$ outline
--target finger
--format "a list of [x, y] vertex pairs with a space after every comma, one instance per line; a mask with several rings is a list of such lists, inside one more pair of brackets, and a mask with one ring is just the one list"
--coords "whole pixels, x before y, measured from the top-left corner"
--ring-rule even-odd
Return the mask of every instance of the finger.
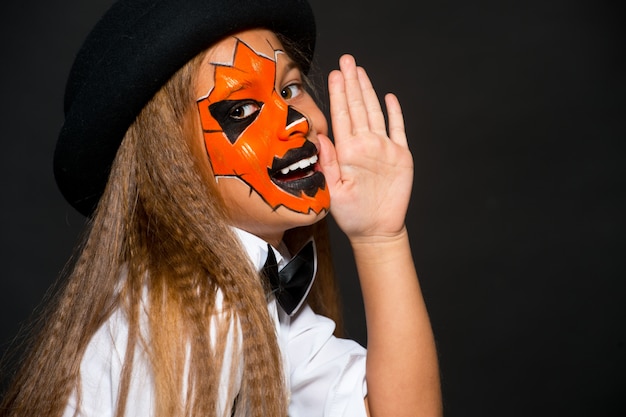
[[391, 93], [385, 94], [385, 102], [389, 119], [389, 138], [395, 143], [404, 147], [408, 147], [408, 141], [406, 136], [404, 120], [401, 108], [399, 101], [395, 95]]
[[353, 132], [361, 132], [365, 130], [369, 130], [369, 124], [366, 106], [363, 97], [355, 60], [351, 55], [345, 54], [340, 59], [339, 63], [341, 72], [344, 78], [346, 99], [351, 120]]
[[387, 134], [385, 121], [380, 102], [371, 82], [365, 70], [361, 67], [357, 67], [357, 73], [364, 102], [368, 117], [368, 122], [370, 130], [380, 135], [386, 136]]
[[330, 105], [331, 124], [336, 144], [337, 141], [352, 134], [352, 124], [348, 107], [347, 98], [345, 92], [345, 85], [343, 76], [340, 71], [334, 70], [329, 75], [328, 82]]

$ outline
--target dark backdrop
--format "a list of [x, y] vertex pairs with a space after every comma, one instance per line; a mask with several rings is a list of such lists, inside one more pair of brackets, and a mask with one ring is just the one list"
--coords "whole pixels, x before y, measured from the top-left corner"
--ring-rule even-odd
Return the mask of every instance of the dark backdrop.
[[[412, 2], [397, 0], [315, 0], [319, 29], [316, 74], [325, 74], [335, 66], [340, 53], [350, 52], [368, 69], [379, 92], [395, 91], [402, 102], [416, 166], [414, 192], [408, 220], [414, 254], [438, 344], [447, 416], [625, 416], [626, 316], [624, 241], [624, 134], [625, 98], [624, 15], [609, 1], [464, 1]], [[111, 0], [65, 0], [61, 2], [27, 0], [1, 2], [1, 62], [0, 241], [0, 347], [3, 351], [44, 294], [70, 254], [84, 220], [63, 201], [55, 186], [51, 171], [51, 155], [62, 118], [61, 104], [65, 78], [81, 40]], [[366, 344], [362, 309], [352, 261], [345, 240], [335, 231], [335, 261], [341, 274], [349, 335]]]

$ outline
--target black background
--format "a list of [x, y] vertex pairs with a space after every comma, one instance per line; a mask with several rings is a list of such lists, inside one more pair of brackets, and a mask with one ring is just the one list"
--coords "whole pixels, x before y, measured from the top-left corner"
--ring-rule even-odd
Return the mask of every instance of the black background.
[[[414, 191], [407, 223], [411, 234], [414, 255], [437, 340], [447, 416], [626, 416], [626, 282], [624, 250], [626, 63], [624, 52], [624, 19], [617, 2], [548, 0], [411, 2], [396, 0], [312, 0], [320, 26], [314, 78], [325, 95], [324, 77], [342, 53], [351, 52], [369, 72], [380, 94], [395, 91], [402, 103], [416, 167]], [[51, 284], [70, 255], [84, 220], [62, 198], [52, 179], [51, 157], [62, 118], [62, 90], [73, 58], [83, 38], [111, 0], [21, 1], [2, 2], [0, 22], [1, 67], [0, 234], [0, 352], [4, 351]], [[349, 336], [366, 344], [363, 315], [353, 263], [344, 238], [334, 229], [335, 264], [341, 275]]]

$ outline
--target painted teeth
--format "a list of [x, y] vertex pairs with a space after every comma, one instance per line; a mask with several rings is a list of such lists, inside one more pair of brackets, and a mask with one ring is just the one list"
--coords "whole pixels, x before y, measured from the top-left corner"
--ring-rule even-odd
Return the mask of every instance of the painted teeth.
[[298, 169], [304, 169], [314, 164], [318, 161], [318, 157], [319, 156], [316, 155], [312, 156], [312, 157], [298, 161], [287, 167], [281, 170], [281, 174], [285, 175], [289, 173], [290, 171], [294, 171]]

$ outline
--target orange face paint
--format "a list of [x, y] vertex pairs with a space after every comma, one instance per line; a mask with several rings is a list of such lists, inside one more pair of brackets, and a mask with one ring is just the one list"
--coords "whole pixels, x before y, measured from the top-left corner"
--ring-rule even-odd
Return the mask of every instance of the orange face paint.
[[275, 209], [281, 206], [300, 213], [319, 212], [330, 207], [330, 197], [323, 174], [316, 170], [317, 150], [314, 144], [306, 139], [310, 128], [306, 117], [288, 104], [275, 89], [276, 61], [258, 54], [238, 39], [235, 48], [233, 65], [215, 64], [214, 86], [207, 96], [198, 100], [198, 104], [206, 147], [215, 177], [237, 177], [258, 193], [268, 205]]

